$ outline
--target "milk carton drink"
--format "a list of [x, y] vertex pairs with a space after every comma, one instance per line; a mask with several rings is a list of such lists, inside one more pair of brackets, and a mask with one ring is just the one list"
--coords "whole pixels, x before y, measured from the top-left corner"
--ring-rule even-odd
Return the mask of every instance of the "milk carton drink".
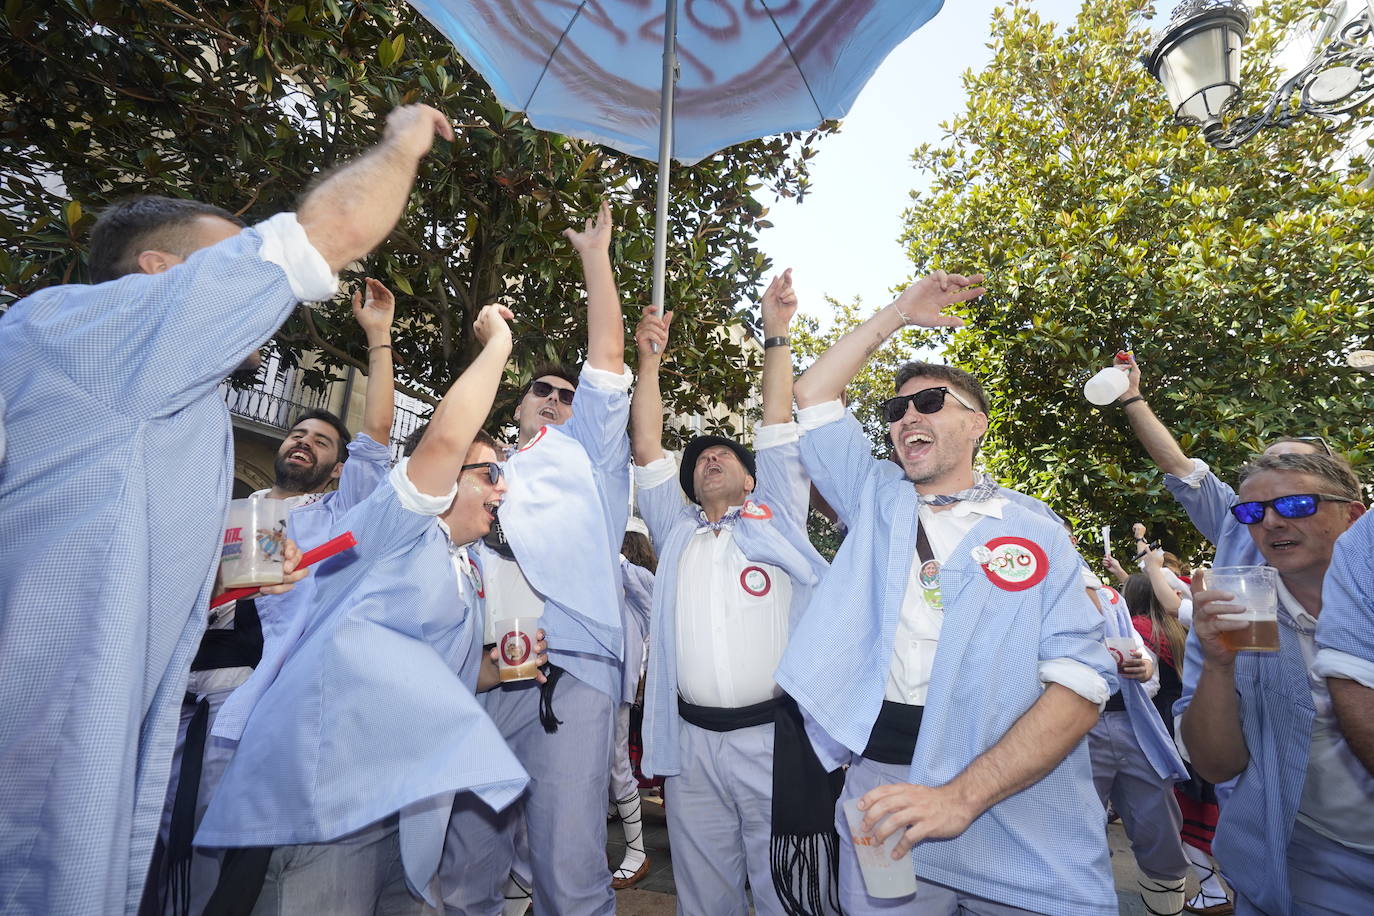
[[221, 583], [224, 588], [255, 587], [280, 584], [284, 577], [283, 568], [288, 508], [286, 501], [254, 495], [247, 498], [231, 500], [224, 532], [221, 559]]
[[1104, 406], [1113, 402], [1124, 393], [1129, 385], [1128, 368], [1112, 366], [1101, 370], [1084, 385], [1084, 395], [1093, 405]]

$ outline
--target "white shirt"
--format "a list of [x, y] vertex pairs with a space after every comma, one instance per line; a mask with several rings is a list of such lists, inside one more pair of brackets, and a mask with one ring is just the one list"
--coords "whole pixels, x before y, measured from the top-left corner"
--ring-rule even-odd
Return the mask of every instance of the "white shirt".
[[760, 703], [782, 694], [772, 678], [788, 642], [792, 584], [786, 572], [776, 566], [748, 561], [733, 540], [729, 525], [717, 535], [703, 527], [690, 540], [680, 560], [676, 601], [676, 643], [678, 687], [681, 698], [694, 705], [721, 708], [737, 708]]
[[1307, 670], [1315, 711], [1308, 757], [1307, 777], [1296, 818], [1321, 835], [1363, 852], [1374, 853], [1374, 818], [1370, 811], [1370, 799], [1374, 797], [1374, 778], [1352, 752], [1339, 729], [1324, 677], [1313, 673], [1312, 667], [1317, 651], [1315, 642], [1316, 618], [1306, 612], [1280, 580], [1278, 588], [1280, 611], [1294, 621]]
[[[944, 616], [943, 610], [931, 606], [919, 581], [919, 574], [923, 562], [917, 550], [913, 555], [894, 640], [885, 697], [889, 701], [918, 705], [925, 703]], [[942, 565], [971, 529], [985, 517], [1001, 518], [1007, 500], [1001, 496], [980, 502], [961, 501], [938, 513], [924, 503], [918, 510], [920, 524], [925, 530], [934, 558]]]
[[484, 555], [490, 560], [484, 564], [483, 570], [485, 581], [484, 646], [496, 643], [496, 621], [518, 618], [541, 618], [544, 610], [544, 598], [538, 594], [530, 584], [516, 561], [499, 555], [494, 551], [489, 551]]

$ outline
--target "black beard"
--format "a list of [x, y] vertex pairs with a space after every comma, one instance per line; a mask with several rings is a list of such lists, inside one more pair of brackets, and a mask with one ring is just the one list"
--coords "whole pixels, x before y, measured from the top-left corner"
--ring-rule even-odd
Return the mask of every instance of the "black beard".
[[333, 466], [324, 468], [317, 464], [313, 466], [301, 466], [290, 464], [285, 456], [279, 455], [274, 462], [275, 487], [281, 490], [296, 493], [305, 493], [314, 492], [327, 482], [333, 472]]

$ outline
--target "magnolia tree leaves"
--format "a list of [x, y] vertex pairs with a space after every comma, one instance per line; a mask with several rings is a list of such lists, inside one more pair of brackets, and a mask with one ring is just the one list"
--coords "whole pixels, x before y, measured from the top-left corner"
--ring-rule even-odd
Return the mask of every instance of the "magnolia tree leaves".
[[[400, 389], [432, 400], [468, 362], [475, 351], [469, 324], [483, 304], [501, 301], [517, 312], [514, 386], [540, 361], [580, 362], [586, 343], [580, 263], [560, 232], [593, 214], [602, 195], [612, 198], [618, 228], [613, 257], [630, 328], [649, 299], [656, 166], [600, 146], [534, 130], [522, 114], [506, 112], [437, 31], [402, 2], [164, 3], [151, 0], [61, 0], [40, 4], [9, 1], [0, 13], [0, 93], [5, 113], [0, 124], [0, 286], [13, 297], [47, 285], [83, 281], [86, 235], [102, 205], [137, 192], [194, 197], [242, 214], [250, 222], [291, 207], [313, 178], [374, 142], [391, 107], [418, 99], [437, 106], [457, 124], [458, 142], [438, 145], [421, 169], [410, 205], [392, 237], [353, 274], [377, 276], [398, 294], [396, 351]], [[751, 317], [739, 304], [756, 296], [767, 261], [756, 245], [756, 231], [768, 225], [762, 197], [805, 193], [808, 160], [832, 123], [816, 131], [743, 144], [672, 174], [667, 302], [679, 312], [665, 395], [670, 410], [697, 414], [699, 403], [743, 404], [760, 369], [759, 358], [722, 331]], [[289, 362], [317, 350], [306, 380], [320, 385], [346, 366], [366, 367], [363, 339], [343, 298], [311, 314], [298, 311], [274, 340]]]
[[[1374, 194], [1360, 184], [1370, 175], [1362, 144], [1353, 163], [1337, 155], [1351, 137], [1310, 118], [1287, 130], [1264, 132], [1238, 151], [1213, 151], [1195, 130], [1174, 125], [1162, 89], [1138, 62], [1150, 39], [1138, 17], [1152, 5], [1138, 0], [1087, 0], [1075, 24], [1057, 28], [1022, 1], [993, 13], [992, 61], [982, 72], [966, 74], [967, 108], [946, 127], [944, 141], [915, 150], [914, 161], [930, 178], [929, 188], [914, 196], [903, 235], [917, 274], [933, 267], [988, 274], [989, 295], [961, 309], [970, 327], [953, 335], [945, 355], [983, 380], [994, 402], [983, 460], [999, 479], [1045, 499], [1084, 530], [1110, 523], [1121, 537], [1138, 518], [1187, 556], [1201, 557], [1202, 541], [1167, 492], [1118, 407], [1094, 408], [1081, 396], [1082, 383], [1121, 349], [1134, 350], [1142, 366], [1144, 394], [1190, 455], [1203, 459], [1226, 480], [1266, 442], [1283, 435], [1324, 435], [1366, 475], [1371, 464], [1369, 377], [1344, 367], [1344, 354], [1374, 341]], [[1272, 3], [1256, 17], [1246, 49], [1247, 110], [1279, 81], [1270, 64], [1276, 45], [1313, 7], [1310, 3]]]

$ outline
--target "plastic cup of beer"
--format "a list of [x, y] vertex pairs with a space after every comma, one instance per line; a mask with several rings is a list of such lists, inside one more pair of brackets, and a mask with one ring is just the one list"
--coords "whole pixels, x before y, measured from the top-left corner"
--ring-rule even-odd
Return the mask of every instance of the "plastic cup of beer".
[[496, 642], [498, 650], [498, 669], [500, 682], [516, 682], [535, 678], [540, 666], [536, 646], [540, 617], [519, 617], [496, 621]]
[[1132, 653], [1138, 648], [1133, 637], [1107, 637], [1105, 641], [1107, 649], [1119, 668], [1133, 658]]
[[1274, 652], [1279, 649], [1277, 571], [1269, 566], [1238, 566], [1234, 567], [1216, 567], [1206, 572], [1206, 585], [1208, 590], [1230, 593], [1235, 598], [1225, 603], [1245, 608], [1240, 613], [1218, 615], [1218, 620], [1243, 621], [1248, 625], [1243, 628], [1221, 631], [1219, 635], [1222, 643], [1231, 651], [1251, 651]]
[[844, 801], [843, 806], [853, 845], [859, 864], [868, 896], [883, 899], [908, 897], [915, 894], [917, 887], [912, 859], [908, 856], [893, 860], [892, 854], [903, 834], [902, 830], [896, 830], [882, 842], [863, 828], [865, 813], [859, 810], [857, 798]]
[[285, 550], [288, 507], [286, 500], [255, 496], [231, 500], [224, 531], [221, 556], [221, 581], [224, 588], [256, 587], [280, 584], [284, 579], [283, 566]]

